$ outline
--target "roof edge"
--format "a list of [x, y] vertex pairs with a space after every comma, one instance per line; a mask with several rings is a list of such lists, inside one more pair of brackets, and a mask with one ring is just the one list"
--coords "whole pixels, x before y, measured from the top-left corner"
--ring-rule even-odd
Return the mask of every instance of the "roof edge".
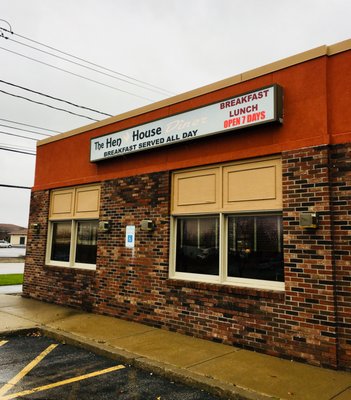
[[325, 45], [314, 48], [309, 50], [274, 62], [245, 72], [204, 86], [148, 105], [125, 112], [98, 122], [83, 126], [52, 137], [41, 140], [36, 143], [38, 147], [49, 143], [57, 141], [89, 131], [98, 128], [109, 125], [122, 120], [144, 114], [148, 112], [172, 105], [218, 90], [223, 89], [229, 86], [239, 83], [298, 64], [323, 56], [331, 56], [351, 49], [351, 39], [349, 39], [329, 46]]
[[351, 49], [351, 39], [347, 39], [347, 40], [342, 41], [329, 46], [328, 47], [328, 56], [334, 55]]

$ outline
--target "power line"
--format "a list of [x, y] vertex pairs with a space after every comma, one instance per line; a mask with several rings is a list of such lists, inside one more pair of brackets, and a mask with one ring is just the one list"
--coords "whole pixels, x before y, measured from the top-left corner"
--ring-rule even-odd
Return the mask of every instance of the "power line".
[[10, 188], [23, 189], [27, 189], [31, 190], [33, 188], [29, 187], [23, 186], [12, 185], [4, 184], [0, 184], [0, 187]]
[[46, 134], [37, 132], [30, 130], [14, 127], [10, 126], [11, 125], [0, 124], [1, 127], [4, 127], [13, 129], [26, 132], [32, 133], [42, 136], [51, 137], [51, 135]]
[[6, 132], [0, 130], [0, 134], [2, 134], [16, 137], [23, 138], [30, 140], [38, 141], [39, 140], [38, 138], [34, 138], [20, 135], [12, 133]]
[[74, 103], [53, 96], [37, 91], [18, 85], [2, 80], [0, 80], [0, 82], [13, 87], [19, 88], [23, 90], [27, 91], [58, 101], [71, 105], [75, 107], [80, 108], [98, 113], [110, 117], [112, 117], [112, 115], [87, 107], [78, 105]]
[[[175, 93], [144, 81], [143, 81], [102, 66], [98, 64], [89, 61], [58, 49], [54, 47], [50, 46], [38, 41], [36, 41], [27, 37], [13, 32], [11, 27], [9, 23], [4, 20], [0, 20], [6, 22], [9, 26], [11, 30], [1, 27], [0, 26], [0, 30], [10, 33], [12, 35], [17, 36], [21, 38], [31, 42], [55, 51], [59, 53], [63, 54], [77, 60], [82, 61], [87, 64], [92, 65], [106, 71], [108, 71], [128, 79], [158, 90], [165, 93], [163, 94], [174, 95]], [[8, 37], [4, 37], [17, 43], [42, 52], [75, 64], [73, 61], [64, 58], [29, 45], [22, 42], [17, 41]], [[132, 82], [122, 80], [130, 84], [136, 85]], [[92, 70], [101, 73], [101, 72], [94, 69], [90, 68]], [[80, 64], [76, 64], [87, 68], [89, 68], [85, 66]], [[151, 88], [147, 90], [152, 90]]]
[[28, 124], [19, 122], [6, 119], [4, 119], [0, 118], [0, 121], [10, 122], [11, 123], [34, 128], [39, 129], [46, 131], [49, 131], [55, 133], [61, 133], [61, 132], [46, 128], [40, 127], [33, 125]]
[[102, 66], [98, 64], [94, 63], [82, 58], [80, 58], [71, 54], [58, 49], [54, 47], [50, 46], [38, 41], [36, 41], [27, 37], [13, 32], [11, 28], [10, 27], [10, 31], [9, 31], [4, 28], [2, 28], [6, 31], [12, 34], [21, 38], [29, 41], [33, 43], [39, 44], [39, 45], [55, 51], [62, 54], [66, 55], [72, 58], [77, 60], [82, 61], [88, 64], [113, 73], [122, 77], [127, 78], [136, 82], [144, 84], [148, 86], [162, 91], [171, 95], [174, 95], [175, 93], [144, 81], [140, 80], [137, 79], [113, 70]]
[[0, 21], [4, 22], [9, 26], [10, 30], [8, 30], [4, 28], [0, 27], [0, 30], [4, 30], [12, 34], [13, 34], [12, 28], [10, 24], [7, 20], [1, 19], [0, 20]]
[[4, 22], [9, 26], [10, 30], [8, 30], [4, 28], [0, 27], [0, 37], [2, 37], [6, 39], [8, 39], [8, 37], [4, 35], [3, 31], [9, 32], [9, 33], [13, 34], [12, 28], [8, 21], [4, 20], [5, 19], [0, 19], [0, 21]]
[[13, 152], [22, 154], [31, 155], [35, 156], [37, 154], [35, 153], [26, 152], [18, 150], [17, 150], [10, 148], [4, 147], [0, 147], [0, 150], [5, 151]]
[[29, 41], [50, 49], [78, 60], [97, 67], [115, 74], [132, 80], [160, 90], [171, 95], [174, 95], [175, 93], [144, 81], [140, 80], [137, 79], [113, 70], [102, 66], [100, 65], [78, 57], [68, 53], [60, 50], [51, 46], [46, 45], [43, 43], [31, 39], [22, 35], [17, 34], [13, 32], [10, 33], [12, 33], [16, 36], [20, 37]]
[[32, 151], [35, 152], [35, 148], [34, 150], [32, 147], [16, 145], [12, 145], [7, 143], [0, 143], [0, 147], [1, 146], [7, 149], [7, 148], [12, 149], [28, 151]]
[[103, 83], [87, 77], [83, 76], [53, 65], [22, 54], [2, 47], [0, 45], [0, 49], [12, 53], [30, 60], [55, 69], [69, 74], [86, 80], [114, 90], [134, 96], [148, 101], [155, 101], [155, 100], [144, 96], [138, 95], [134, 93]]
[[49, 107], [50, 108], [65, 112], [70, 114], [86, 118], [93, 121], [98, 122], [98, 120], [92, 118], [84, 115], [75, 113], [71, 111], [53, 106], [50, 105], [45, 103], [35, 101], [31, 99], [18, 95], [13, 94], [2, 90], [0, 90], [0, 92], [14, 97], [23, 99], [34, 103], [37, 104]]
[[4, 151], [20, 152], [24, 152], [26, 154], [32, 155], [36, 155], [36, 149], [31, 147], [15, 145], [8, 144], [4, 143], [0, 143], [0, 148]]
[[[95, 72], [112, 78], [147, 90], [155, 92], [162, 95], [173, 95], [175, 94], [166, 90], [153, 85], [149, 84], [145, 82], [139, 81], [126, 75], [124, 75], [114, 71], [74, 56], [67, 53], [61, 52], [60, 50], [51, 48], [58, 52], [68, 55], [73, 58], [78, 59], [84, 62], [89, 64], [94, 65], [100, 68], [128, 78], [144, 84], [135, 83], [127, 80], [98, 70], [94, 68], [89, 67], [85, 65], [68, 59], [57, 55], [52, 53], [13, 39], [7, 38], [11, 41], [21, 45], [35, 50], [51, 56], [73, 64]], [[28, 40], [33, 41], [30, 39], [14, 33], [17, 36], [22, 37]], [[46, 47], [50, 48], [52, 47], [36, 42], [39, 44]]]

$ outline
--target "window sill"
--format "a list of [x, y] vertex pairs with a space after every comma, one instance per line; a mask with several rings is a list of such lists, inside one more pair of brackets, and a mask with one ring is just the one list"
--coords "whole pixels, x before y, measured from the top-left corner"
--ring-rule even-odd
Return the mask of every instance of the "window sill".
[[72, 272], [76, 274], [79, 273], [89, 275], [95, 275], [96, 269], [90, 268], [80, 268], [82, 267], [76, 268], [78, 267], [62, 266], [54, 265], [46, 264], [45, 266], [44, 264], [44, 269], [52, 271], [63, 272]]
[[218, 293], [231, 294], [240, 296], [244, 296], [260, 298], [264, 298], [280, 300], [284, 300], [285, 296], [285, 292], [271, 289], [252, 288], [230, 285], [213, 283], [201, 282], [173, 279], [167, 279], [167, 286], [171, 287], [190, 288], [199, 290], [203, 290], [210, 291]]

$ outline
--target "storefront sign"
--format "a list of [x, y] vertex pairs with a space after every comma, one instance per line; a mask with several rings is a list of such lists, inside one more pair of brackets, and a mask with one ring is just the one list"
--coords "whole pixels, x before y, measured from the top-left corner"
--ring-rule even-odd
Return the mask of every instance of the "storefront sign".
[[226, 100], [190, 111], [110, 134], [91, 139], [90, 160], [93, 162], [158, 147], [228, 131], [239, 129], [255, 125], [278, 121], [282, 123], [282, 89], [277, 84], [267, 87]]

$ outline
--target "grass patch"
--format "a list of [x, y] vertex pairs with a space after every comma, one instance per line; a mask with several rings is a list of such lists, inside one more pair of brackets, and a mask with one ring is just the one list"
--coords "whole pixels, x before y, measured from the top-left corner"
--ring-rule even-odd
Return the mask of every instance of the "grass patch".
[[0, 275], [0, 286], [13, 285], [19, 285], [23, 283], [23, 274], [3, 274], [5, 275]]

